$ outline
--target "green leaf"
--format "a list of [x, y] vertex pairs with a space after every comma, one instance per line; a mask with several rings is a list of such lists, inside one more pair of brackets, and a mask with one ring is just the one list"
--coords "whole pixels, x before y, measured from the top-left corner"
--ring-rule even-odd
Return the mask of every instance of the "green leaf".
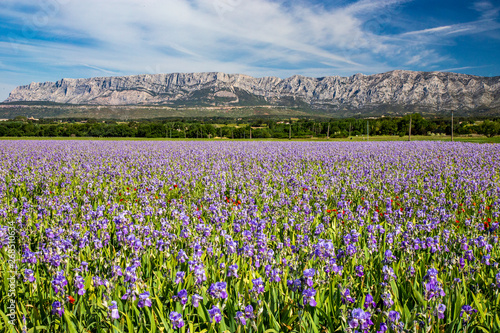
[[130, 318], [125, 312], [121, 312], [124, 317], [125, 317], [127, 324], [128, 332], [130, 333], [134, 333], [134, 328], [132, 324], [132, 322]]
[[425, 306], [427, 302], [425, 302], [422, 295], [413, 284], [412, 287], [413, 293], [415, 297], [415, 298], [421, 305]]
[[65, 311], [63, 316], [64, 316], [65, 321], [68, 329], [70, 333], [77, 333], [77, 331], [72, 322], [70, 314], [66, 311]]

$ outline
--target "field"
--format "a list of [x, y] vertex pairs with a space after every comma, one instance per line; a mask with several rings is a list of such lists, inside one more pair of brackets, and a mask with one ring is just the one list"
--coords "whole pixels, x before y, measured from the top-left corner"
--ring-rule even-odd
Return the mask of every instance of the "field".
[[500, 210], [500, 145], [431, 141], [397, 142], [106, 141], [71, 141], [26, 140], [20, 141], [0, 141], [0, 299], [0, 332], [386, 332], [500, 332], [500, 252], [497, 233]]
[[[21, 140], [33, 140], [37, 141], [42, 140], [62, 140], [66, 141], [70, 140], [97, 141], [200, 141], [208, 142], [211, 141], [229, 141], [240, 142], [263, 141], [267, 142], [271, 141], [280, 142], [306, 142], [313, 141], [320, 142], [324, 141], [337, 142], [366, 142], [367, 140], [365, 136], [354, 136], [347, 138], [324, 138], [290, 139], [279, 139], [275, 138], [261, 139], [229, 139], [225, 138], [203, 139], [189, 139], [151, 138], [107, 138], [85, 137], [6, 137], [0, 137], [0, 141]], [[454, 140], [458, 142], [485, 143], [500, 143], [500, 136], [488, 137], [480, 135], [475, 135], [473, 136], [455, 136]], [[451, 137], [443, 135], [441, 136], [428, 136], [421, 135], [417, 136], [412, 136], [412, 141], [451, 141]], [[390, 136], [370, 136], [368, 140], [369, 142], [392, 141], [408, 141], [408, 137]]]

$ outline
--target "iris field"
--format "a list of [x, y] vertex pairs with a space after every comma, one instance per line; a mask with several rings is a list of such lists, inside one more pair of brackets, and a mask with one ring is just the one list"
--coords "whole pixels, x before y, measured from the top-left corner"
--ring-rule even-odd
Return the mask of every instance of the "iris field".
[[1, 141], [0, 146], [0, 332], [386, 332], [500, 332], [500, 253], [497, 234], [500, 211], [500, 145], [440, 142], [220, 142], [49, 141]]

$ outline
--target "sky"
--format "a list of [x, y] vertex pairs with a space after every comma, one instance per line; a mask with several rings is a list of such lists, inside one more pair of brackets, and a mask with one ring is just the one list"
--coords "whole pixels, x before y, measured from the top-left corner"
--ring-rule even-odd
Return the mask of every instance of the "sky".
[[247, 74], [257, 77], [269, 76], [288, 77], [296, 74], [315, 77], [335, 75], [348, 76], [358, 73], [371, 74], [398, 69], [425, 71], [447, 71], [484, 76], [500, 76], [500, 0], [362, 0], [354, 1], [294, 0], [36, 0], [0, 0], [0, 101], [6, 99], [13, 88], [33, 82], [55, 81], [62, 78], [76, 78], [182, 72], [218, 72]]

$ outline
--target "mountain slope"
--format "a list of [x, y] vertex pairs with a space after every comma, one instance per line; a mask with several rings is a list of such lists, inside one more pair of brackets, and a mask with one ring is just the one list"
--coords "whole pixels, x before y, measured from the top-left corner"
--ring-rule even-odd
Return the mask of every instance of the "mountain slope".
[[397, 70], [381, 74], [369, 75], [358, 74], [348, 77], [332, 76], [321, 78], [313, 78], [296, 75], [286, 79], [274, 77], [254, 78], [248, 75], [216, 73], [182, 73], [126, 76], [122, 77], [103, 77], [84, 79], [62, 79], [56, 82], [35, 83], [14, 88], [6, 102], [40, 101], [75, 104], [108, 105], [166, 105], [175, 106], [254, 105], [298, 106], [334, 112], [341, 110], [353, 111], [367, 109], [388, 108], [404, 110], [413, 110], [421, 108], [439, 113], [446, 110], [493, 110], [500, 111], [500, 77], [481, 77], [462, 74], [438, 72], [418, 72]]

